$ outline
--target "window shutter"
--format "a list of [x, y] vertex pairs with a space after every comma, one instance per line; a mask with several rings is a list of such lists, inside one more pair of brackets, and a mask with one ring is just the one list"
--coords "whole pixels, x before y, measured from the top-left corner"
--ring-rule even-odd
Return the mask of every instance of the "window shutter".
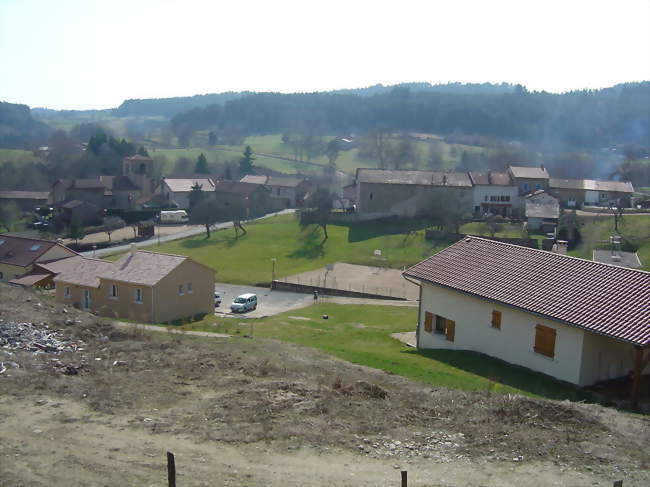
[[534, 351], [542, 355], [552, 358], [554, 357], [554, 353], [556, 337], [556, 331], [555, 329], [538, 324], [536, 328]]
[[492, 327], [499, 329], [501, 328], [501, 312], [499, 311], [493, 310], [492, 313]]
[[453, 342], [455, 337], [455, 321], [450, 320], [446, 320], [446, 339]]
[[425, 312], [425, 319], [424, 328], [426, 332], [432, 332], [433, 330], [433, 325], [432, 327], [433, 319], [433, 314], [429, 312]]

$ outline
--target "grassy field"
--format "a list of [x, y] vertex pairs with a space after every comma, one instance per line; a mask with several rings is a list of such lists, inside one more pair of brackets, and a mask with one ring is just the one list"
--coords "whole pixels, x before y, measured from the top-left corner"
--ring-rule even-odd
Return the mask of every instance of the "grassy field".
[[[650, 271], [650, 215], [625, 215], [619, 226], [619, 231], [628, 245], [623, 250], [636, 251], [645, 271]], [[608, 248], [604, 242], [609, 241], [609, 236], [614, 233], [614, 217], [593, 217], [581, 219], [584, 223], [581, 229], [582, 243], [568, 254], [587, 259], [592, 259], [592, 252], [594, 248]]]
[[0, 164], [3, 164], [7, 162], [12, 162], [16, 164], [26, 163], [33, 162], [43, 162], [43, 160], [33, 154], [32, 151], [27, 150], [13, 149], [0, 149]]
[[[472, 352], [440, 350], [417, 351], [390, 337], [391, 333], [414, 331], [417, 320], [417, 308], [393, 306], [360, 306], [320, 303], [309, 307], [262, 319], [239, 320], [211, 316], [204, 321], [182, 326], [188, 329], [237, 334], [246, 334], [258, 337], [273, 338], [312, 347], [353, 363], [372, 367], [435, 386], [469, 390], [486, 390], [503, 393], [518, 393], [549, 398], [580, 400], [588, 397], [576, 388], [524, 368], [506, 364], [502, 361]], [[322, 315], [328, 315], [328, 320], [322, 319]]]
[[[343, 225], [328, 225], [329, 238], [322, 246], [323, 233], [318, 227], [310, 227], [302, 231], [294, 215], [281, 215], [262, 220], [248, 226], [248, 234], [237, 239], [232, 229], [213, 232], [210, 239], [205, 239], [205, 234], [148, 248], [152, 250], [187, 255], [217, 270], [217, 279], [223, 282], [245, 284], [268, 283], [271, 278], [271, 259], [276, 258], [276, 276], [280, 277], [319, 268], [328, 263], [339, 262], [400, 268], [414, 264], [449, 244], [444, 242], [437, 247], [424, 240], [425, 222], [359, 223], [353, 226]], [[384, 260], [378, 261], [373, 255], [374, 249], [381, 249]]]

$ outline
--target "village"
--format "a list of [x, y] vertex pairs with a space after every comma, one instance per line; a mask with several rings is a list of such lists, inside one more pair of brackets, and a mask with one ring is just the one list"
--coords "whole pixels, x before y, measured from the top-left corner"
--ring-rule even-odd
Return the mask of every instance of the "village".
[[646, 2], [481, 2], [477, 0], [382, 2], [113, 2], [24, 0], [0, 3], [0, 361], [0, 486], [400, 487], [648, 487], [650, 479], [650, 65], [650, 5]]

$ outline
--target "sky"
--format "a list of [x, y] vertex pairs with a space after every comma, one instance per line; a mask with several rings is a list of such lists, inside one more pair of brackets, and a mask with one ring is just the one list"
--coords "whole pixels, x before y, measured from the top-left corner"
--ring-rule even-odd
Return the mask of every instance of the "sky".
[[588, 88], [602, 88], [622, 82], [650, 80], [650, 0], [431, 0], [425, 1], [305, 0], [299, 1], [269, 0], [0, 0], [0, 100], [56, 109], [100, 109], [116, 107], [128, 98], [155, 98], [235, 91], [307, 92], [406, 82], [519, 82], [530, 89], [557, 92]]

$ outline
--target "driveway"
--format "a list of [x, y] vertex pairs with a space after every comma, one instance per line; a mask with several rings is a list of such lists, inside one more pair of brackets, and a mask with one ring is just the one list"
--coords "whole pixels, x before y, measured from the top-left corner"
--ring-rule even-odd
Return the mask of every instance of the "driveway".
[[[214, 290], [221, 293], [222, 301], [221, 305], [215, 309], [215, 314], [226, 317], [249, 318], [259, 318], [278, 314], [293, 309], [302, 308], [310, 305], [314, 302], [313, 295], [307, 294], [273, 290], [252, 286], [217, 283]], [[235, 298], [240, 295], [246, 293], [252, 293], [257, 295], [258, 301], [257, 309], [243, 313], [230, 313], [230, 305]]]

